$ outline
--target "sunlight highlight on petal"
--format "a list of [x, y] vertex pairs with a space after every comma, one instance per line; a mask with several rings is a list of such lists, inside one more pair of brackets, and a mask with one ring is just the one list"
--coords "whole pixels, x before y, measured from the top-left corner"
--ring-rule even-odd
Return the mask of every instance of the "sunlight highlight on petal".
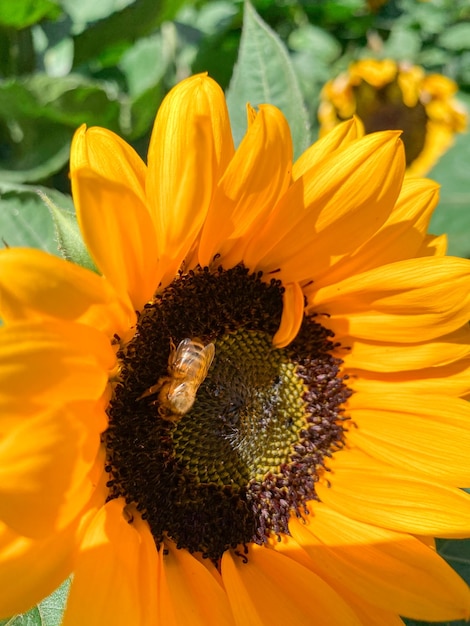
[[132, 190], [122, 185], [99, 178], [90, 170], [81, 169], [72, 173], [72, 187], [79, 211], [78, 216], [83, 235], [97, 266], [122, 298], [128, 296], [135, 309], [140, 309], [156, 290], [159, 283], [161, 270], [159, 263], [156, 234], [150, 215], [146, 207]]
[[292, 520], [291, 529], [293, 537], [308, 553], [318, 574], [340, 588], [345, 587], [365, 600], [383, 609], [421, 620], [443, 620], [464, 618], [470, 609], [470, 591], [459, 576], [435, 553], [414, 537], [358, 522], [323, 506], [318, 506], [309, 524], [303, 524], [296, 520]]
[[18, 535], [4, 524], [0, 522], [0, 584], [2, 591], [0, 595], [0, 616], [11, 616], [19, 614], [32, 607], [54, 591], [69, 575], [73, 567], [73, 559], [76, 543], [76, 524], [69, 527], [62, 532], [55, 533], [42, 540], [38, 541]]
[[[307, 624], [311, 614], [311, 603], [315, 605], [315, 618], [317, 626], [329, 626], [333, 624], [340, 626], [361, 626], [353, 612], [323, 580], [294, 560], [268, 549], [253, 546], [249, 552], [248, 562], [231, 552], [225, 552], [222, 561], [222, 577], [232, 608], [237, 626], [243, 626], [249, 623], [255, 626], [262, 626], [266, 624], [281, 626], [286, 623]], [[264, 598], [261, 603], [259, 597]]]
[[[216, 188], [200, 239], [199, 260], [201, 265], [208, 265], [215, 254], [219, 253], [223, 262], [229, 265], [235, 265], [243, 260], [244, 248], [251, 233], [258, 228], [267, 217], [273, 206], [286, 190], [291, 181], [292, 159], [292, 142], [287, 121], [277, 108], [267, 105], [262, 105]], [[257, 210], [253, 211], [255, 205]]]
[[110, 320], [109, 329], [116, 333], [116, 326], [127, 328], [130, 322], [129, 314], [119, 302], [116, 294], [107, 280], [86, 269], [39, 250], [19, 248], [0, 250], [0, 299], [1, 315], [6, 322], [37, 319], [43, 317], [58, 317], [68, 320], [78, 320], [83, 316], [98, 316], [105, 319], [105, 312], [114, 307], [117, 315]]
[[[88, 528], [80, 547], [80, 552], [74, 570], [74, 577], [62, 626], [102, 626], [107, 623], [116, 626], [123, 626], [133, 623], [140, 623], [145, 607], [139, 605], [139, 557], [140, 545], [139, 534], [125, 519], [122, 512], [125, 502], [118, 500], [112, 500], [99, 511]], [[93, 596], [92, 604], [87, 600]]]
[[163, 257], [169, 259], [171, 270], [175, 273], [184, 257], [188, 252], [205, 219], [214, 189], [234, 151], [226, 106], [222, 91], [214, 81], [202, 74], [187, 79], [167, 95], [158, 113], [150, 142], [148, 157], [149, 176], [147, 182], [147, 194], [155, 224], [159, 249]]
[[72, 177], [77, 170], [89, 170], [109, 181], [133, 190], [139, 197], [141, 201], [145, 203], [145, 193], [146, 167], [144, 163], [132, 147], [112, 131], [98, 127], [87, 128], [83, 124], [76, 132], [72, 141], [70, 163]]
[[160, 591], [160, 600], [158, 608], [159, 623], [171, 626], [183, 626], [189, 623], [193, 626], [233, 626], [234, 622], [231, 616], [230, 608], [221, 581], [217, 582], [213, 575], [193, 556], [186, 551], [178, 550], [173, 542], [168, 541], [164, 543], [169, 554], [164, 554], [162, 549], [159, 553], [160, 565], [160, 575], [159, 579]]
[[2, 347], [0, 354], [0, 375], [2, 382], [0, 398], [19, 397], [27, 390], [28, 394], [34, 397], [35, 402], [43, 404], [54, 404], [54, 400], [61, 397], [71, 401], [78, 399], [98, 399], [103, 393], [107, 384], [108, 372], [114, 367], [116, 358], [107, 338], [102, 333], [84, 325], [70, 322], [45, 321], [32, 323], [22, 322], [0, 328]]
[[[354, 519], [400, 532], [408, 532], [413, 534], [447, 538], [456, 538], [468, 536], [470, 525], [470, 499], [467, 494], [456, 488], [445, 486], [434, 481], [429, 477], [414, 475], [405, 470], [380, 463], [365, 455], [351, 451], [332, 462], [331, 487], [318, 483], [317, 492], [322, 502], [341, 513]], [[352, 490], [350, 485], [361, 485], [361, 490]]]

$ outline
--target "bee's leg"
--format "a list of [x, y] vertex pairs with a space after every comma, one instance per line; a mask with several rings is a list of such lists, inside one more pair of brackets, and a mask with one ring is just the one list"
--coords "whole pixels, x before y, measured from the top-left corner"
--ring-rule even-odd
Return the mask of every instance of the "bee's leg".
[[153, 385], [137, 398], [137, 400], [140, 400], [144, 398], [154, 394], [160, 391], [161, 388], [166, 380], [166, 378], [164, 377], [158, 381], [155, 385]]
[[171, 369], [176, 359], [176, 355], [177, 349], [172, 339], [170, 337], [170, 349], [168, 361], [168, 369], [169, 373], [171, 373]]
[[162, 405], [159, 405], [157, 411], [160, 418], [165, 420], [167, 421], [174, 422], [178, 420], [181, 416], [176, 415], [173, 413], [166, 407]]

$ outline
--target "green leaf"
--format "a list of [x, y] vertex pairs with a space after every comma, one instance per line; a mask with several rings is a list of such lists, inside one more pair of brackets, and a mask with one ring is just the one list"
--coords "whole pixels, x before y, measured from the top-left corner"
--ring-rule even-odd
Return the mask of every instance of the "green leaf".
[[4, 183], [0, 183], [0, 239], [6, 245], [38, 248], [54, 254], [60, 254], [55, 236], [54, 225], [48, 208], [44, 203], [38, 192], [42, 192], [52, 198], [55, 203], [71, 210], [73, 206], [70, 198], [57, 191], [41, 187], [31, 187], [24, 185], [16, 185]]
[[55, 19], [60, 15], [61, 11], [60, 7], [56, 3], [49, 0], [2, 0], [0, 3], [0, 24], [9, 27], [21, 29], [34, 24], [44, 18]]
[[126, 79], [130, 96], [136, 97], [160, 83], [168, 67], [168, 51], [164, 48], [162, 36], [158, 33], [150, 37], [144, 38], [136, 42], [122, 57], [119, 63], [119, 68], [123, 73]]
[[65, 608], [70, 585], [70, 579], [68, 579], [55, 591], [46, 599], [26, 613], [9, 618], [5, 620], [0, 620], [0, 626], [60, 626]]
[[311, 59], [320, 60], [325, 63], [331, 63], [337, 59], [341, 53], [341, 45], [333, 36], [322, 29], [311, 24], [304, 24], [291, 33], [288, 40], [289, 47], [296, 52], [306, 51], [311, 55]]
[[295, 156], [297, 157], [311, 144], [308, 117], [294, 70], [285, 47], [279, 38], [263, 21], [255, 11], [250, 3], [246, 0], [244, 14], [243, 27], [238, 58], [227, 93], [227, 99], [236, 145], [240, 142], [246, 130], [246, 103], [256, 106], [263, 103], [270, 103], [279, 107], [285, 115], [289, 123], [293, 139]]
[[87, 23], [106, 18], [113, 13], [124, 8], [134, 2], [134, 0], [100, 0], [98, 3], [97, 0], [80, 0], [80, 3], [75, 0], [60, 0], [63, 7], [67, 14], [71, 19], [74, 25], [74, 32], [78, 32], [84, 29]]
[[470, 23], [459, 23], [449, 26], [446, 30], [442, 32], [438, 39], [438, 43], [443, 47], [453, 51], [470, 50]]
[[[49, 209], [54, 225], [57, 245], [59, 252], [63, 258], [93, 271], [97, 270], [83, 241], [76, 217], [75, 211], [58, 206], [50, 199], [50, 193], [39, 190], [38, 193], [43, 202]], [[64, 197], [63, 204], [69, 204], [69, 198]]]
[[384, 45], [381, 53], [383, 58], [389, 57], [399, 61], [412, 61], [416, 58], [422, 46], [422, 41], [419, 33], [397, 23], [393, 25], [388, 38]]
[[[470, 190], [468, 178], [468, 164], [470, 160], [470, 143], [467, 135], [462, 134], [458, 136], [455, 144], [441, 159], [428, 176], [441, 184], [441, 199], [431, 221], [430, 230], [435, 234], [448, 233], [448, 254], [470, 258]], [[466, 100], [470, 105], [470, 97], [466, 96]], [[463, 99], [462, 93], [458, 98]]]
[[61, 125], [43, 120], [34, 120], [25, 118], [10, 127], [13, 133], [6, 133], [0, 120], [0, 139], [3, 149], [0, 155], [0, 182], [25, 183], [39, 181], [45, 179], [65, 166], [69, 157], [71, 139], [73, 131]]
[[4, 244], [12, 247], [17, 246], [39, 248], [92, 270], [97, 271], [84, 243], [79, 229], [73, 203], [71, 197], [50, 188], [0, 183], [0, 238]]
[[163, 92], [161, 82], [151, 87], [131, 101], [129, 127], [126, 133], [128, 138], [133, 140], [143, 136], [153, 125], [158, 109], [163, 97]]
[[46, 178], [64, 167], [69, 157], [70, 142], [74, 131], [80, 124], [99, 125], [115, 130], [119, 130], [121, 106], [116, 89], [112, 89], [106, 84], [96, 81], [91, 81], [76, 75], [62, 78], [52, 77], [42, 74], [36, 74], [25, 79], [0, 82], [0, 141], [2, 148], [0, 155], [0, 181], [16, 183], [35, 182]]
[[120, 112], [119, 93], [115, 87], [105, 82], [87, 79], [77, 74], [59, 78], [48, 76], [44, 74], [36, 74], [17, 83], [12, 82], [2, 85], [2, 90], [7, 101], [2, 100], [0, 107], [7, 114], [16, 116], [22, 114], [37, 118], [45, 118], [75, 128], [83, 123], [99, 125], [119, 131], [119, 116]]
[[108, 48], [124, 44], [130, 44], [140, 37], [148, 35], [164, 21], [172, 19], [185, 0], [161, 0], [157, 2], [153, 0], [136, 0], [133, 4], [90, 26], [74, 38], [75, 51], [74, 66], [76, 67], [102, 54]]
[[192, 50], [195, 56], [191, 66], [194, 73], [207, 72], [225, 89], [230, 80], [233, 66], [236, 60], [240, 41], [239, 29], [242, 7], [232, 1], [218, 0], [205, 4], [198, 10], [194, 7], [186, 6], [178, 15], [177, 25], [179, 36], [185, 43], [186, 52]]
[[339, 57], [341, 53], [341, 45], [338, 40], [324, 30], [311, 24], [303, 24], [291, 33], [288, 39], [289, 48], [293, 51], [290, 58], [294, 67], [309, 115], [312, 131], [317, 127], [317, 115], [320, 93], [323, 86], [331, 77], [332, 65]]

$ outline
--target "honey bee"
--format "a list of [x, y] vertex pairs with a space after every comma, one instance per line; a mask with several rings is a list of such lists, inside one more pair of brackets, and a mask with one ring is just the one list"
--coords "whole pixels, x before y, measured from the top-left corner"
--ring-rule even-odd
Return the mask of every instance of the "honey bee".
[[156, 384], [152, 386], [138, 398], [141, 399], [158, 392], [159, 407], [158, 412], [161, 417], [169, 421], [177, 421], [192, 408], [195, 401], [197, 391], [207, 375], [215, 354], [215, 347], [213, 343], [205, 345], [199, 338], [185, 338], [176, 347], [171, 341], [168, 363], [168, 375], [161, 377]]

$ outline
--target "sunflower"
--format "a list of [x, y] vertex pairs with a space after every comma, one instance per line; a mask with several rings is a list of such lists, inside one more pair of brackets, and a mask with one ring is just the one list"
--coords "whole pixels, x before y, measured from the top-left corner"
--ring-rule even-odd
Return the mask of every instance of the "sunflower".
[[423, 68], [406, 63], [398, 63], [389, 59], [384, 60], [364, 59], [352, 64], [347, 72], [326, 83], [322, 91], [318, 115], [321, 125], [320, 134], [324, 135], [339, 123], [355, 114], [363, 123], [366, 133], [392, 129], [403, 130], [402, 138], [404, 143], [408, 172], [413, 175], [421, 176], [427, 173], [453, 144], [455, 134], [466, 130], [467, 114], [464, 108], [454, 97], [458, 87], [453, 80], [439, 74], [425, 74]]
[[467, 586], [434, 550], [434, 537], [464, 537], [470, 534], [470, 497], [458, 488], [469, 485], [470, 409], [463, 397], [470, 392], [470, 261], [445, 256], [445, 239], [425, 234], [439, 195], [435, 182], [406, 177], [403, 144], [395, 130], [360, 136], [355, 119], [344, 123], [309, 148], [293, 165], [290, 131], [282, 113], [271, 104], [248, 110], [248, 130], [235, 151], [223, 92], [212, 79], [199, 74], [178, 84], [163, 101], [155, 122], [146, 165], [121, 138], [102, 128], [78, 129], [71, 148], [71, 182], [80, 227], [99, 274], [37, 250], [10, 248], [0, 253], [1, 336], [0, 367], [2, 418], [0, 509], [0, 615], [8, 616], [32, 606], [73, 573], [63, 625], [253, 626], [291, 624], [396, 626], [402, 617], [449, 620], [470, 616], [470, 594]]

